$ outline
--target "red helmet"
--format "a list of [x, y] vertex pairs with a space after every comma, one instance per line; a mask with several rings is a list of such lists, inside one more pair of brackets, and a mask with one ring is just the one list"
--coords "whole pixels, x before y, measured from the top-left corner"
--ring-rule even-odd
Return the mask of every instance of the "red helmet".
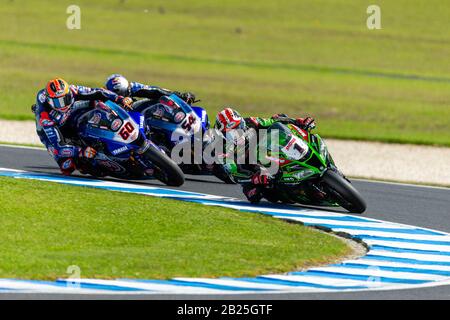
[[245, 121], [242, 117], [237, 111], [230, 108], [225, 108], [224, 110], [220, 111], [217, 115], [215, 124], [215, 128], [224, 133], [232, 129], [245, 129], [246, 125]]
[[67, 112], [70, 108], [74, 102], [74, 97], [70, 88], [69, 84], [64, 80], [60, 78], [55, 79], [51, 80], [47, 83], [46, 90], [47, 101], [52, 108], [60, 112]]

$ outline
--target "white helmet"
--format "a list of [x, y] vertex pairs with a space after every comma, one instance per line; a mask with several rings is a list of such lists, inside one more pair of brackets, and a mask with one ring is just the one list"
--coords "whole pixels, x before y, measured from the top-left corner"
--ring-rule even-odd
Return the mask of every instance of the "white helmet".
[[107, 89], [117, 94], [122, 96], [127, 97], [130, 95], [130, 85], [128, 80], [123, 76], [119, 74], [114, 74], [109, 77], [108, 78], [105, 84], [106, 89]]

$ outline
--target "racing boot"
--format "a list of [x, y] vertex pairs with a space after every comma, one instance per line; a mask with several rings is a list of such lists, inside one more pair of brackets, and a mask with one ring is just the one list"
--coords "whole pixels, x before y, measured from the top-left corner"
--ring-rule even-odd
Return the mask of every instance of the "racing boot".
[[259, 203], [263, 196], [261, 190], [259, 186], [254, 185], [250, 184], [247, 184], [243, 186], [243, 192], [249, 202], [254, 203], [254, 204]]
[[60, 167], [61, 173], [66, 176], [70, 176], [76, 169], [76, 167], [75, 162], [73, 158], [62, 158], [57, 161], [57, 162]]

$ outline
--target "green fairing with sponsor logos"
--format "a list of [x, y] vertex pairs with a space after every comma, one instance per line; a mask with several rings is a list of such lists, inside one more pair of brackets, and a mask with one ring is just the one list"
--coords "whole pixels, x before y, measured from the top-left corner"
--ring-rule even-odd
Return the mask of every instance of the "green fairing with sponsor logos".
[[[333, 206], [340, 206], [334, 200], [325, 198], [320, 200], [311, 198], [306, 189], [298, 188], [291, 188], [294, 186], [300, 186], [303, 182], [320, 177], [329, 168], [336, 169], [334, 162], [322, 138], [317, 134], [312, 134], [300, 129], [292, 124], [283, 124], [278, 122], [273, 124], [268, 130], [266, 139], [267, 153], [263, 153], [258, 155], [259, 162], [263, 163], [268, 168], [274, 161], [278, 162], [279, 168], [278, 172], [275, 176], [277, 185], [283, 190], [283, 185], [286, 186], [286, 194], [281, 193], [279, 196], [280, 200], [285, 200], [309, 204]], [[272, 141], [272, 135], [275, 129], [278, 140]], [[270, 160], [269, 164], [266, 159]]]
[[[272, 202], [293, 203], [321, 206], [341, 206], [352, 212], [361, 213], [366, 210], [366, 203], [359, 193], [338, 169], [328, 151], [326, 144], [319, 135], [302, 129], [291, 123], [286, 124], [276, 121], [269, 124], [268, 130], [261, 136], [262, 131], [260, 130], [259, 142], [257, 147], [250, 147], [249, 142], [234, 148], [246, 148], [257, 159], [259, 164], [267, 168], [267, 173], [273, 177], [269, 186], [260, 186], [263, 197]], [[228, 162], [227, 166], [230, 173], [236, 181], [242, 184], [251, 183], [251, 171], [240, 170], [238, 164]]]
[[265, 198], [272, 202], [297, 203], [324, 206], [341, 206], [352, 212], [362, 213], [366, 208], [365, 202], [359, 193], [336, 167], [325, 143], [320, 136], [301, 129], [293, 124], [284, 124], [277, 121], [268, 129], [266, 137], [261, 140], [266, 148], [259, 148], [258, 161], [270, 170], [274, 163], [277, 163], [274, 184], [270, 187], [264, 189], [263, 193]]
[[[280, 182], [300, 182], [310, 177], [315, 174], [322, 174], [330, 164], [334, 167], [334, 162], [329, 154], [326, 146], [324, 142], [318, 134], [308, 134], [304, 131], [301, 131], [293, 125], [276, 124], [269, 129], [267, 142], [268, 144], [268, 156], [276, 159], [281, 160], [280, 166], [283, 174], [279, 179]], [[279, 138], [278, 144], [274, 143], [279, 148], [280, 152], [271, 152], [270, 139], [270, 131], [278, 128]], [[296, 151], [290, 152], [291, 148]], [[299, 158], [302, 160], [295, 160]]]

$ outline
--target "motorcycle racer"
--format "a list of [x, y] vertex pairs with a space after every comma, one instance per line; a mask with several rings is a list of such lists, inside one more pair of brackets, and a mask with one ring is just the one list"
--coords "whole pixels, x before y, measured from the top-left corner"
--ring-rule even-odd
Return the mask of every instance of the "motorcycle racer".
[[[133, 100], [137, 100], [137, 98], [143, 98], [133, 103], [133, 110], [141, 113], [147, 120], [162, 120], [162, 121], [178, 125], [180, 122], [179, 116], [181, 115], [179, 106], [167, 97], [173, 94], [176, 95], [190, 105], [196, 101], [196, 98], [194, 94], [190, 92], [181, 93], [177, 91], [174, 91], [156, 86], [150, 86], [135, 82], [130, 82], [123, 76], [119, 74], [112, 74], [106, 81], [105, 86], [108, 90], [112, 91], [120, 95], [132, 98]], [[157, 141], [162, 139], [159, 131], [152, 128], [151, 131]]]
[[[303, 129], [308, 130], [315, 128], [315, 124], [314, 119], [310, 117], [300, 118], [291, 118], [284, 114], [276, 114], [269, 118], [250, 117], [244, 118], [235, 110], [231, 108], [225, 108], [217, 114], [216, 121], [214, 127], [224, 136], [225, 140], [232, 141], [233, 150], [226, 150], [229, 156], [230, 152], [234, 155], [238, 147], [239, 140], [256, 133], [257, 129], [266, 129], [276, 122], [287, 123], [291, 123], [296, 125]], [[271, 184], [273, 178], [265, 167], [257, 163], [252, 164], [250, 163], [241, 164], [233, 163], [228, 166], [230, 176], [238, 183], [242, 185], [244, 194], [250, 202], [255, 203], [259, 202], [262, 197], [262, 190]], [[249, 160], [248, 153], [253, 151], [249, 149], [249, 144], [243, 144], [245, 157]], [[243, 133], [242, 137], [236, 136]]]
[[119, 95], [126, 97], [135, 98], [144, 98], [157, 101], [163, 96], [174, 94], [178, 95], [178, 96], [189, 104], [193, 103], [195, 100], [195, 95], [190, 92], [181, 93], [177, 91], [174, 91], [160, 87], [156, 86], [151, 86], [147, 85], [137, 82], [130, 82], [123, 76], [119, 74], [113, 74], [108, 77], [105, 84], [105, 88], [110, 91], [114, 92]]
[[94, 108], [94, 101], [106, 101], [110, 100], [120, 104], [127, 108], [131, 106], [132, 100], [126, 97], [120, 96], [110, 91], [104, 89], [73, 85], [69, 85], [66, 81], [60, 78], [56, 78], [51, 80], [47, 83], [46, 88], [41, 90], [37, 93], [36, 104], [31, 107], [36, 117], [36, 131], [41, 141], [58, 164], [63, 175], [70, 175], [76, 168], [78, 158], [94, 158], [97, 151], [90, 147], [82, 148], [73, 145], [68, 138], [73, 127], [76, 116], [90, 108]]

